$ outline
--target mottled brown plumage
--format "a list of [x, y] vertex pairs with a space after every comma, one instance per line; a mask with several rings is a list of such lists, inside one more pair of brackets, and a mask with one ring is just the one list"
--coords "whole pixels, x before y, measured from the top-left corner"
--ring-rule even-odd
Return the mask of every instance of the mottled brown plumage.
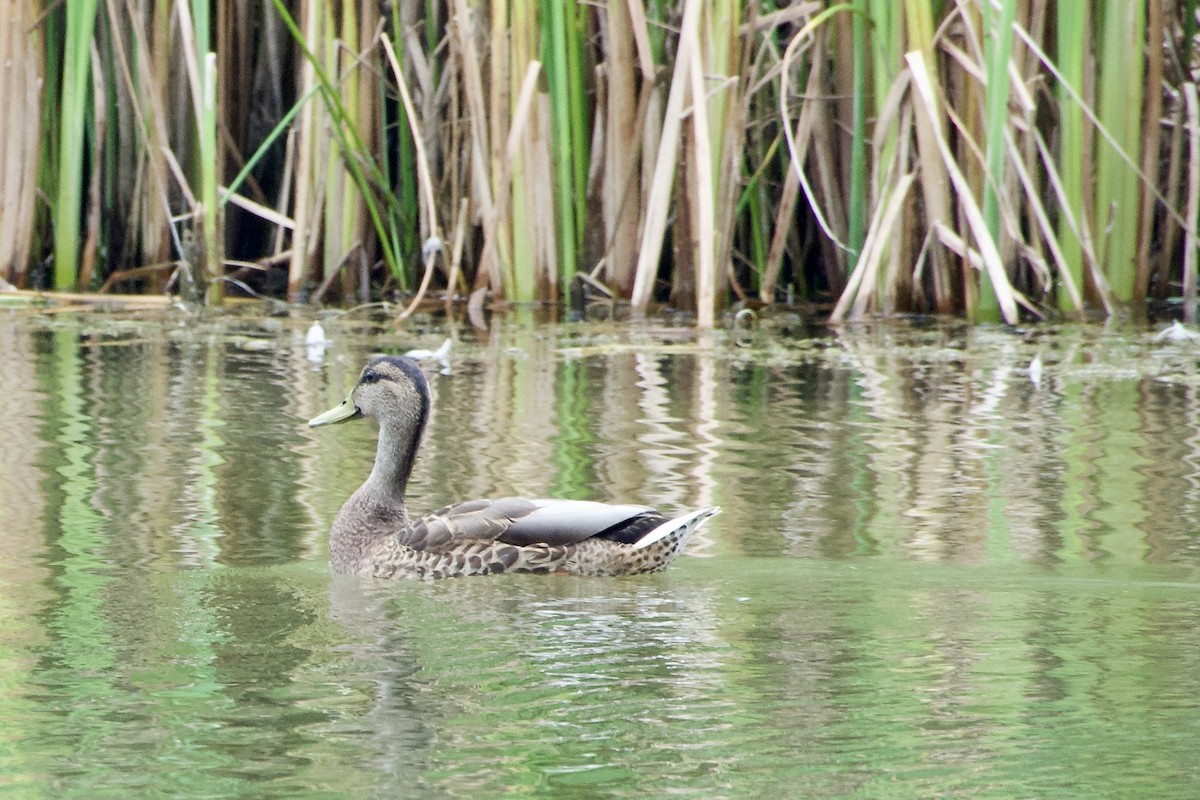
[[694, 532], [720, 510], [714, 506], [669, 519], [650, 507], [564, 500], [510, 498], [465, 501], [412, 520], [407, 515], [404, 493], [429, 413], [430, 399], [427, 381], [417, 364], [408, 358], [384, 356], [371, 359], [345, 402], [308, 422], [313, 427], [366, 416], [376, 419], [380, 428], [375, 464], [369, 477], [341, 508], [331, 529], [330, 550], [332, 566], [336, 572], [382, 577], [427, 579], [506, 572], [554, 572], [587, 575], [623, 575], [662, 571], [679, 555]]

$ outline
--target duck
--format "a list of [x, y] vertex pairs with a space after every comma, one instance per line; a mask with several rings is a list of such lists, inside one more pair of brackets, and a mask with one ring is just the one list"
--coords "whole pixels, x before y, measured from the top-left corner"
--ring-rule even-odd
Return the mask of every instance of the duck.
[[649, 506], [560, 499], [510, 497], [462, 501], [415, 518], [408, 515], [405, 493], [431, 410], [430, 387], [420, 366], [409, 357], [385, 355], [372, 358], [362, 369], [346, 400], [307, 422], [313, 428], [367, 418], [375, 420], [379, 429], [374, 466], [365, 481], [340, 507], [330, 530], [329, 555], [334, 573], [382, 578], [431, 579], [505, 573], [550, 573], [595, 576], [620, 576], [662, 572], [678, 557], [697, 530], [720, 511], [719, 506], [706, 507], [670, 517]]

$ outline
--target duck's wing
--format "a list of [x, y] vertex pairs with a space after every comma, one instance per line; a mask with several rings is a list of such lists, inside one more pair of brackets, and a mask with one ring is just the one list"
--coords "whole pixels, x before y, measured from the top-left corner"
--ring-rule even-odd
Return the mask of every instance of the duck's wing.
[[512, 526], [499, 538], [506, 543], [521, 545], [544, 543], [557, 545], [574, 543], [597, 536], [611, 538], [626, 543], [631, 543], [664, 519], [662, 515], [650, 507], [631, 504], [610, 504], [588, 501], [536, 499], [526, 501], [535, 505], [533, 511], [513, 521]]
[[404, 545], [422, 550], [442, 550], [470, 542], [495, 541], [521, 546], [537, 544], [562, 545], [576, 543], [595, 536], [603, 536], [630, 544], [662, 521], [663, 517], [651, 508], [640, 505], [618, 505], [585, 501], [516, 498], [470, 501], [446, 507], [410, 522], [401, 534]]

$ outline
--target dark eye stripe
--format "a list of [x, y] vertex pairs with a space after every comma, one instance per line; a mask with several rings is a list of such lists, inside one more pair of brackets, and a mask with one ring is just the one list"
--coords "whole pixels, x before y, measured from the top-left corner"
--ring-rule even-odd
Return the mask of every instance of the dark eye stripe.
[[393, 375], [378, 372], [372, 369], [367, 369], [362, 375], [360, 379], [360, 383], [369, 384], [373, 384], [382, 381], [395, 381], [396, 379]]

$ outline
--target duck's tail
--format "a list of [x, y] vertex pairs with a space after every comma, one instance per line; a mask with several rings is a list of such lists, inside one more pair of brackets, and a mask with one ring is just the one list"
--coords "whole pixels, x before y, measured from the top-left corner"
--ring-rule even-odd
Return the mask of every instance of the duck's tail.
[[636, 550], [643, 549], [669, 537], [675, 540], [674, 552], [681, 551], [693, 534], [708, 520], [720, 512], [720, 508], [715, 506], [701, 509], [684, 514], [663, 522], [632, 544], [632, 548]]

